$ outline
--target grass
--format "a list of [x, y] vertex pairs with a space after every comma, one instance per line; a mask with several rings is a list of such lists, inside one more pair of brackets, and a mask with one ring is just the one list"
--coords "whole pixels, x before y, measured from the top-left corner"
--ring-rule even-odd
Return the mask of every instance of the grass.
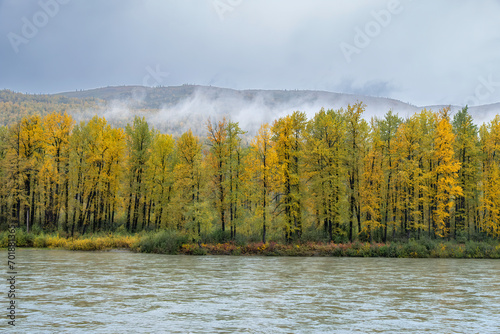
[[146, 234], [141, 237], [133, 244], [132, 249], [136, 251], [148, 253], [177, 254], [182, 247], [182, 245], [188, 242], [188, 237], [186, 234], [179, 232], [175, 230], [163, 230], [156, 233], [150, 233]]
[[[287, 244], [272, 242], [265, 243], [259, 242], [234, 242], [220, 236], [208, 238], [207, 243], [193, 242], [191, 237], [184, 233], [173, 230], [167, 230], [133, 235], [117, 234], [109, 234], [82, 236], [75, 238], [65, 238], [57, 234], [37, 234], [27, 233], [21, 229], [16, 232], [16, 239], [17, 247], [54, 248], [89, 251], [116, 249], [129, 249], [137, 252], [171, 254], [200, 255], [251, 255], [274, 256], [326, 256], [349, 257], [382, 257], [405, 258], [487, 258], [496, 259], [500, 258], [500, 244], [498, 240], [478, 241], [464, 241], [460, 242], [428, 239], [386, 243], [350, 242], [345, 243], [309, 242]], [[6, 248], [8, 244], [8, 233], [3, 231], [0, 235], [0, 248]]]
[[496, 259], [500, 258], [500, 243], [496, 240], [485, 241], [481, 242], [471, 241], [461, 242], [424, 239], [420, 240], [412, 240], [405, 242], [379, 243], [357, 242], [337, 243], [311, 242], [287, 244], [272, 242], [265, 243], [259, 242], [250, 242], [246, 243], [236, 242], [198, 243], [185, 241], [189, 239], [186, 235], [176, 232], [160, 232], [141, 238], [138, 243], [137, 251], [171, 254], [200, 255], [253, 255], [276, 256], [327, 256], [350, 257], [382, 257], [405, 258], [489, 258]]
[[[84, 236], [76, 238], [65, 238], [58, 235], [60, 234], [41, 234], [37, 235], [27, 233], [22, 230], [18, 230], [16, 233], [16, 247], [23, 247], [48, 248], [58, 248], [72, 250], [80, 250], [87, 251], [104, 250], [125, 248], [126, 249], [132, 249], [134, 244], [139, 240], [139, 236], [121, 235]], [[0, 248], [6, 248], [8, 244], [8, 234], [5, 232], [0, 234]]]

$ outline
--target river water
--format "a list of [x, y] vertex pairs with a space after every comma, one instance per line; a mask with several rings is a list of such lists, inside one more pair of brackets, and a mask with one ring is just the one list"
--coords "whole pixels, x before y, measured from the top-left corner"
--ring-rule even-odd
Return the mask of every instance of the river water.
[[[117, 252], [80, 252], [59, 250], [17, 249], [17, 318], [14, 332], [25, 333], [250, 333], [500, 333], [500, 260], [348, 258], [192, 256], [176, 256]], [[1, 330], [8, 327], [6, 317], [2, 316]], [[2, 262], [6, 264], [7, 252], [1, 251]], [[2, 284], [4, 288], [6, 296], [8, 289], [7, 284]], [[6, 307], [8, 302], [6, 298], [2, 298]], [[3, 274], [7, 277], [5, 264]]]

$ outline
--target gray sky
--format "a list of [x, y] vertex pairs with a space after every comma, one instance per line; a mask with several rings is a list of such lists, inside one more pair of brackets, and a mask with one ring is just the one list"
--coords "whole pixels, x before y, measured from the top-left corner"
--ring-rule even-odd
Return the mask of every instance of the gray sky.
[[185, 83], [218, 86], [239, 89], [309, 89], [390, 97], [417, 105], [441, 104], [474, 105], [500, 102], [500, 0], [358, 0], [273, 0], [48, 0], [32, 1], [0, 0], [0, 87], [29, 93], [51, 93], [116, 85], [180, 85]]

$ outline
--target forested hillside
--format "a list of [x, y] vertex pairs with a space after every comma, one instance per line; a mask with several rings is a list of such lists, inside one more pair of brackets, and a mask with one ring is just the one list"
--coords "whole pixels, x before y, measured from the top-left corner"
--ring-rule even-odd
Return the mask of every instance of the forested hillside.
[[308, 115], [313, 114], [323, 106], [341, 107], [361, 100], [370, 103], [370, 115], [382, 110], [381, 114], [390, 109], [412, 114], [417, 108], [397, 100], [320, 91], [282, 90], [238, 90], [209, 86], [187, 85], [180, 86], [158, 87], [126, 86], [115, 86], [46, 95], [17, 93], [7, 90], [0, 91], [0, 112], [2, 124], [6, 125], [19, 120], [23, 117], [36, 114], [43, 116], [50, 112], [60, 112], [65, 111], [77, 121], [90, 121], [94, 115], [104, 117], [111, 126], [124, 128], [128, 123], [132, 122], [135, 116], [144, 117], [148, 123], [162, 132], [179, 135], [191, 128], [194, 135], [204, 136], [206, 131], [204, 122], [207, 117], [218, 118], [226, 117], [237, 121], [254, 135], [262, 123], [271, 122], [276, 118], [296, 110], [305, 111]]
[[56, 95], [38, 95], [17, 93], [9, 90], [0, 90], [0, 125], [6, 125], [14, 123], [25, 117], [37, 114], [43, 116], [55, 112], [75, 111], [80, 110], [95, 110], [99, 107], [99, 103], [103, 103], [104, 101], [92, 97], [84, 98], [74, 98]]
[[[51, 112], [67, 112], [77, 123], [81, 121], [89, 122], [95, 115], [105, 118], [112, 127], [125, 128], [127, 124], [133, 122], [134, 117], [144, 117], [147, 122], [161, 132], [179, 136], [191, 128], [194, 135], [204, 137], [206, 133], [205, 118], [220, 119], [225, 117], [239, 123], [247, 132], [248, 136], [254, 136], [262, 123], [271, 123], [275, 120], [296, 110], [301, 110], [310, 118], [323, 107], [330, 109], [338, 109], [363, 101], [366, 105], [363, 117], [368, 121], [371, 117], [384, 115], [387, 110], [397, 111], [401, 117], [409, 117], [423, 109], [438, 110], [448, 106], [452, 115], [463, 107], [450, 105], [419, 107], [393, 99], [387, 98], [321, 91], [299, 90], [237, 90], [210, 86], [184, 85], [180, 86], [156, 87], [130, 86], [113, 86], [87, 90], [82, 90], [48, 95], [15, 93], [8, 90], [0, 90], [0, 124], [7, 125], [20, 120], [23, 117], [37, 114], [43, 116]], [[472, 106], [468, 110], [477, 125], [492, 120], [500, 108], [500, 103]]]
[[159, 132], [139, 116], [124, 128], [112, 127], [105, 119], [96, 116], [89, 121], [76, 124], [72, 117], [58, 111], [27, 116], [0, 128], [0, 226], [3, 231], [11, 221], [26, 229], [50, 232], [56, 231], [72, 236], [91, 232], [125, 230], [132, 232], [167, 229], [186, 231], [195, 241], [210, 233], [225, 232], [231, 240], [242, 234], [252, 240], [290, 241], [294, 240], [343, 241], [351, 240], [382, 241], [411, 238], [473, 238], [500, 237], [500, 116], [477, 128], [466, 107], [452, 116], [447, 108], [437, 112], [425, 109], [405, 119], [392, 112], [368, 121], [363, 118], [364, 104], [359, 103], [336, 110], [320, 110], [310, 119], [298, 111], [262, 125], [256, 136], [247, 144], [241, 140], [245, 132], [238, 123], [221, 118], [205, 120], [205, 136], [199, 137], [188, 131], [176, 136]]

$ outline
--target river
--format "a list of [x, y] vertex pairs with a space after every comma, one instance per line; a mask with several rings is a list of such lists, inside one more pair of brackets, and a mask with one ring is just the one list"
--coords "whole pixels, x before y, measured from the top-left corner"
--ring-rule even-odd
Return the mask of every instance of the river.
[[[215, 333], [343, 333], [500, 333], [500, 260], [351, 258], [289, 257], [176, 256], [134, 253], [117, 251], [103, 252], [82, 252], [40, 249], [16, 249], [17, 273], [16, 288], [17, 318], [14, 333]], [[8, 279], [6, 265], [7, 251], [0, 251], [4, 265], [3, 275]], [[8, 328], [6, 316], [2, 316], [1, 328]], [[8, 299], [4, 299], [3, 311], [7, 308]]]

